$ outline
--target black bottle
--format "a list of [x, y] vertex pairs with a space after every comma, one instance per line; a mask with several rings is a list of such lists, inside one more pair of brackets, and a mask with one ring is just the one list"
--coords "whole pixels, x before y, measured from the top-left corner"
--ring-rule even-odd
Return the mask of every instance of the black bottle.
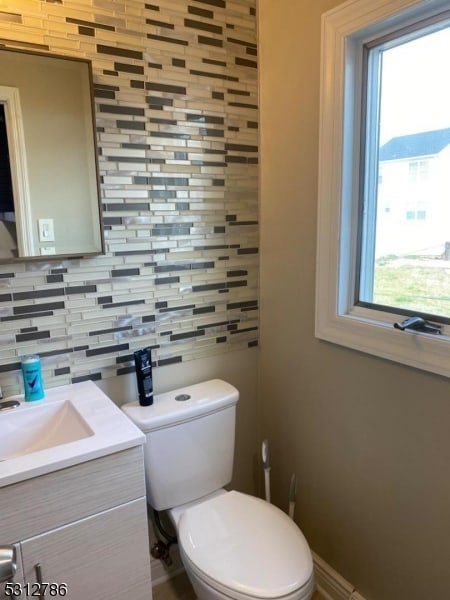
[[138, 392], [139, 394], [139, 402], [141, 406], [148, 406], [153, 404], [153, 390], [152, 369], [151, 348], [145, 348], [145, 349], [134, 352], [134, 357], [136, 372]]

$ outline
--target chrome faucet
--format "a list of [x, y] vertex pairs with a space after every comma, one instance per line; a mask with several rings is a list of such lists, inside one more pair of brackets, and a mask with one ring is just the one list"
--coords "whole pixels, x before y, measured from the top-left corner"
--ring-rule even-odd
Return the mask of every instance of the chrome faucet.
[[2, 401], [3, 397], [3, 395], [1, 387], [0, 388], [0, 411], [11, 409], [20, 406], [20, 402], [16, 400], [8, 400]]
[[14, 408], [20, 406], [20, 402], [16, 400], [9, 400], [7, 401], [0, 401], [0, 412], [7, 410], [13, 409]]

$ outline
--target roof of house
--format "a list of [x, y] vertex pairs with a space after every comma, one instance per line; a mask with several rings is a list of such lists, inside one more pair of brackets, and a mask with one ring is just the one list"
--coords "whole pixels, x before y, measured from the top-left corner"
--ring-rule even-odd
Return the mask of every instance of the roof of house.
[[379, 153], [379, 160], [381, 161], [401, 159], [415, 157], [439, 154], [450, 142], [450, 128], [441, 129], [402, 136], [394, 137], [381, 147]]

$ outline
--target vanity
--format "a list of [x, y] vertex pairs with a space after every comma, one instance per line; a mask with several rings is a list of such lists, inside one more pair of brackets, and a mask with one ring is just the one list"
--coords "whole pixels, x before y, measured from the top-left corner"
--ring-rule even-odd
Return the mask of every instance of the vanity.
[[11, 586], [0, 585], [0, 599], [36, 597], [66, 597], [71, 600], [122, 600], [129, 597], [135, 600], [151, 600], [150, 562], [146, 496], [142, 448], [145, 438], [114, 403], [91, 381], [50, 389], [43, 401], [25, 403], [0, 415], [0, 545], [13, 544], [17, 552], [17, 571]]

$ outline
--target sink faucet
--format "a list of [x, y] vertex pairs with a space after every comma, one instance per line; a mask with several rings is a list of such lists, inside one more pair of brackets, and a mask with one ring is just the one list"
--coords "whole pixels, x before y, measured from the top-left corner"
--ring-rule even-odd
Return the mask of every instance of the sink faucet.
[[20, 406], [20, 402], [16, 400], [10, 400], [8, 401], [0, 401], [0, 412], [14, 408]]
[[3, 399], [3, 395], [1, 387], [0, 386], [0, 412], [4, 410], [6, 410], [14, 408], [20, 406], [20, 402], [16, 400], [9, 400], [1, 401]]

